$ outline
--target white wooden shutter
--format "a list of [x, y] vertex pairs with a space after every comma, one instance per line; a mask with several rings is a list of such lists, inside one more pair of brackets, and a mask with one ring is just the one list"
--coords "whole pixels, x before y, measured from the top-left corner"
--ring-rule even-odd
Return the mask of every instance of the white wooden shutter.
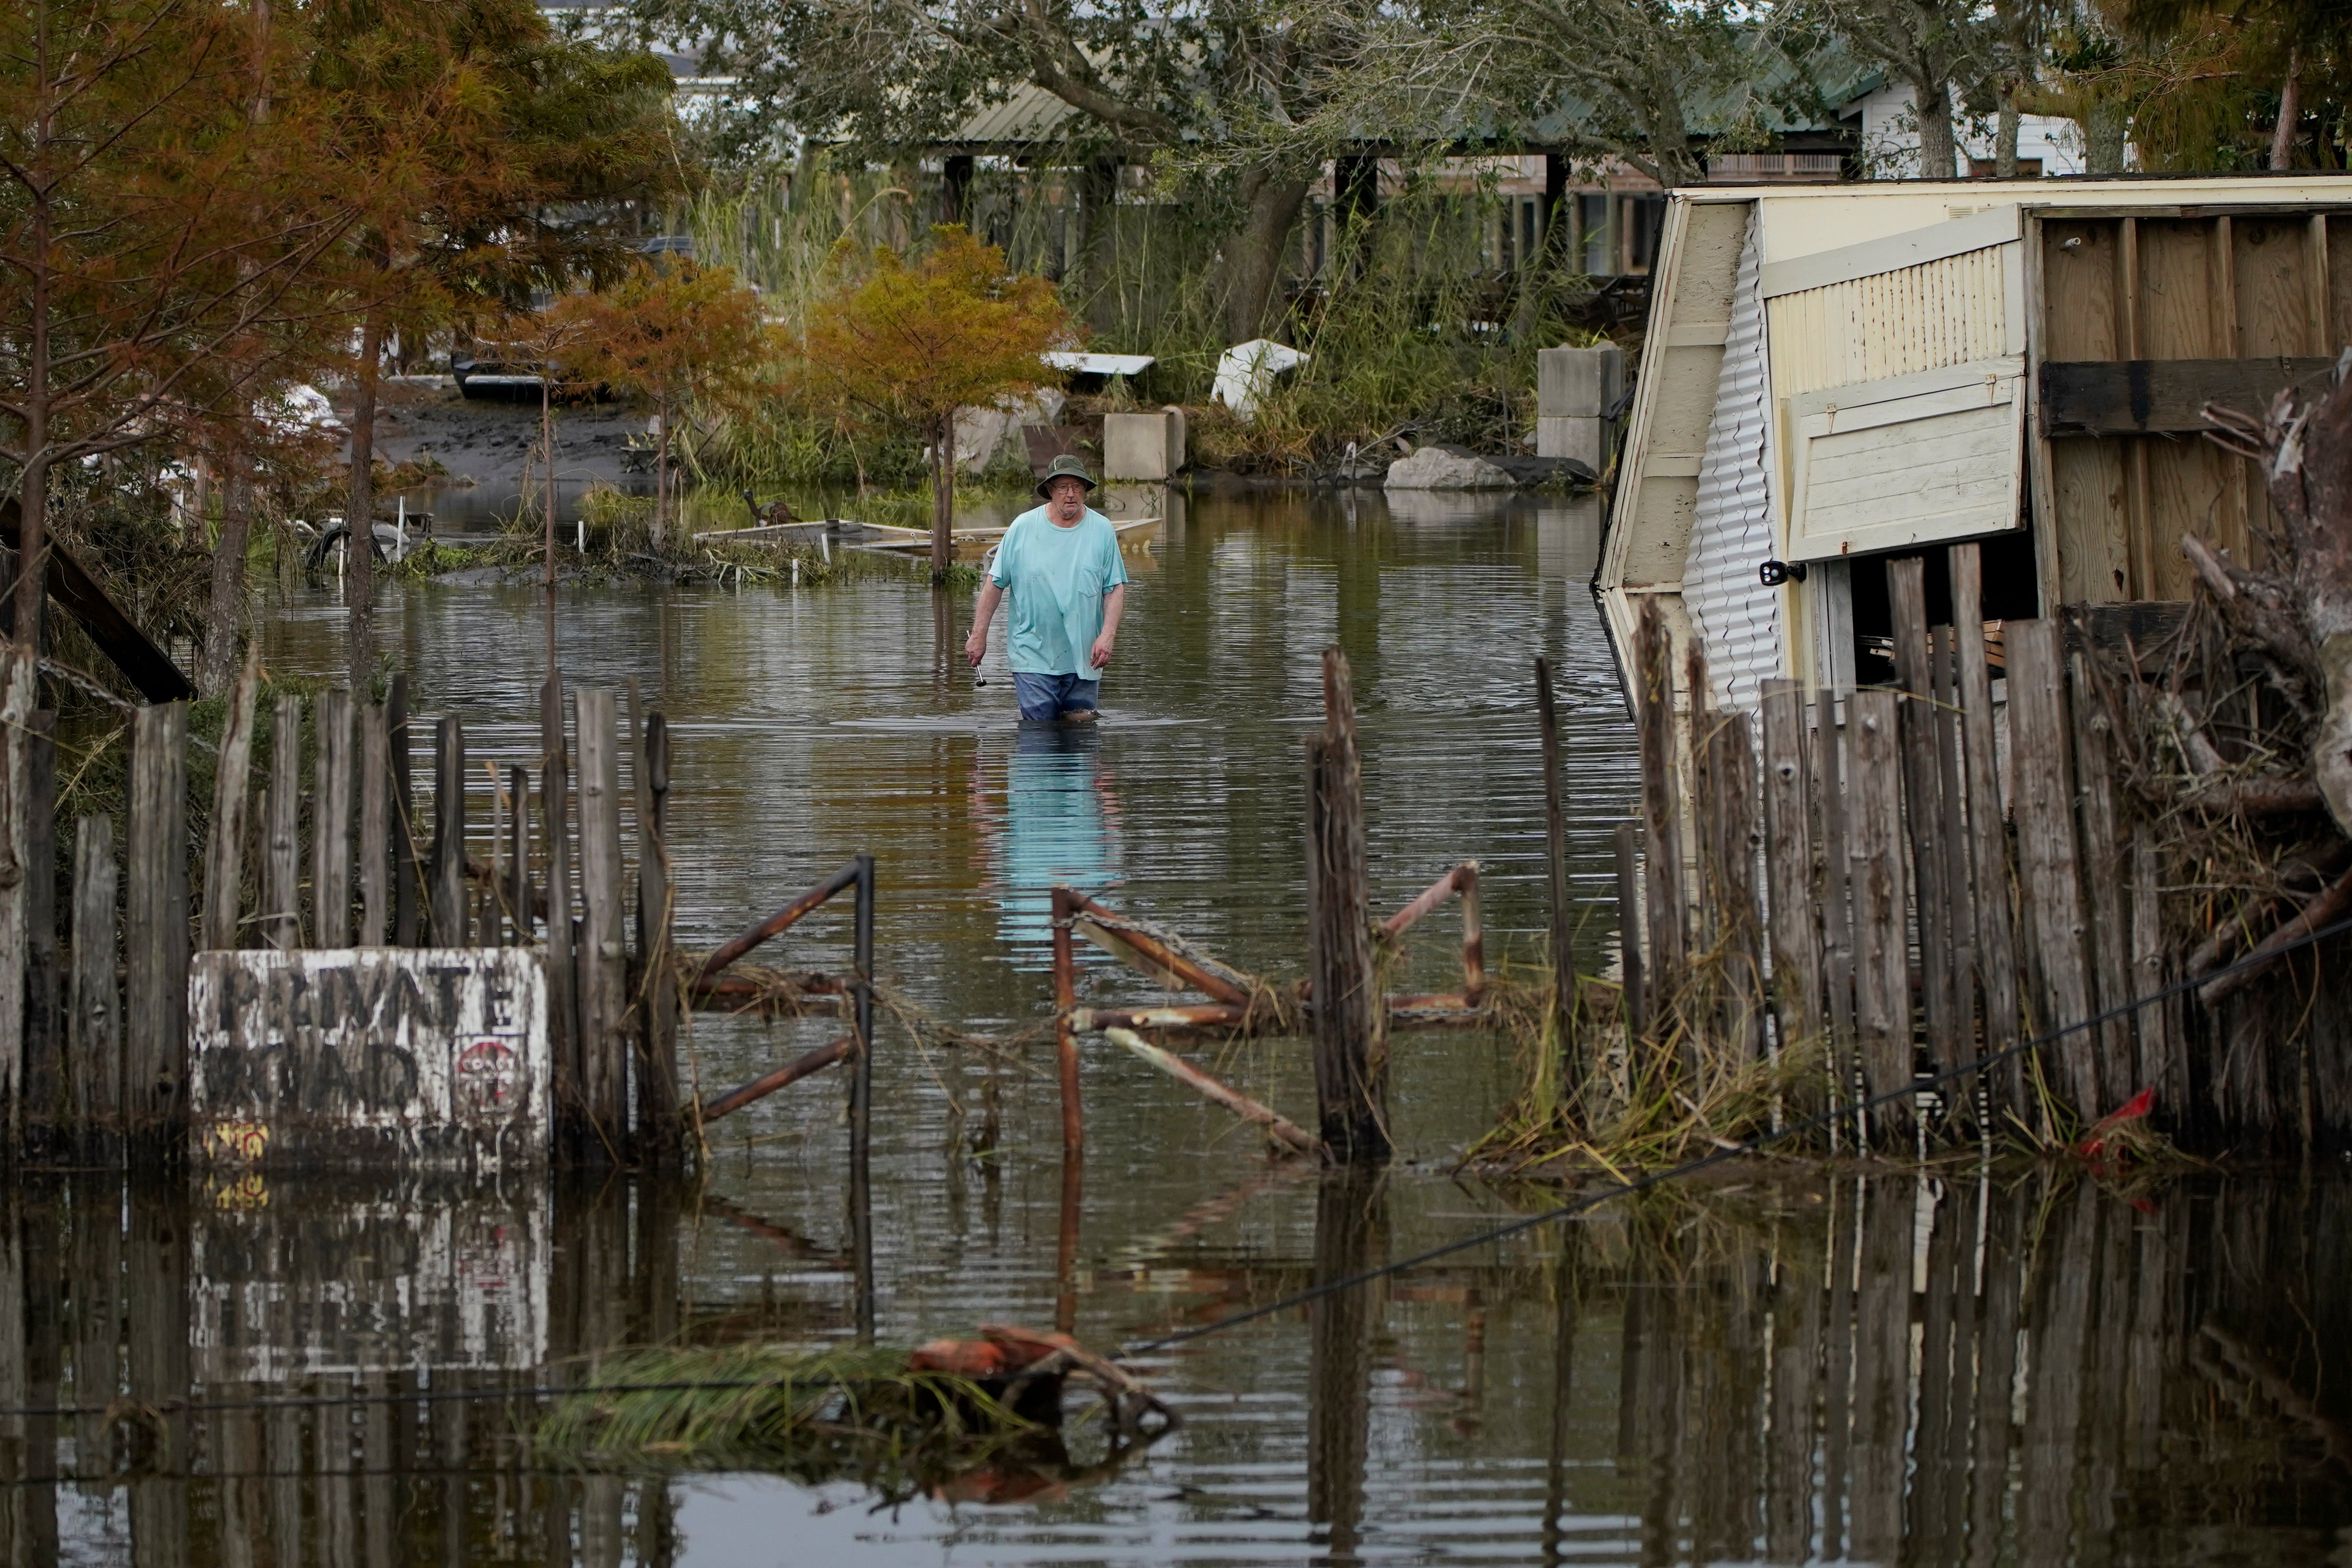
[[1791, 471], [1788, 559], [1803, 561], [1903, 549], [1993, 532], [2019, 526], [2024, 402], [2022, 356], [2008, 355], [1804, 394], [1788, 401]]

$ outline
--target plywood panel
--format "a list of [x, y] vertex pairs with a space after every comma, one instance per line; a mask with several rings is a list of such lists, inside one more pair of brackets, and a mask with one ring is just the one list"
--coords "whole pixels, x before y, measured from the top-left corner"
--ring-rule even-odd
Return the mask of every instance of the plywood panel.
[[2128, 598], [2128, 551], [2124, 531], [2125, 474], [2119, 441], [2068, 441], [2052, 442], [2052, 462], [2056, 504], [2056, 531], [2060, 560], [2060, 595], [2064, 602], [2105, 602]]
[[[2051, 461], [2061, 598], [2067, 602], [2101, 602], [2129, 597], [2130, 554], [2126, 519], [2126, 465], [2120, 441], [2061, 440], [2052, 443]], [[2039, 353], [2043, 360], [2116, 360], [2124, 356], [2118, 331], [2121, 249], [2118, 222], [2049, 221], [2042, 227], [2044, 317]]]
[[2151, 539], [2154, 581], [2133, 586], [2133, 599], [2179, 601], [2189, 598], [2194, 575], [2179, 546], [2183, 533], [2194, 533], [2209, 542], [2221, 542], [2231, 514], [2230, 489], [2238, 483], [2236, 470], [2241, 461], [2200, 437], [2142, 437], [2147, 452], [2152, 509]]
[[2152, 360], [2183, 360], [2234, 357], [2234, 353], [2214, 342], [2212, 257], [2208, 223], [2189, 221], [2143, 220], [2139, 227], [2141, 357]]
[[2238, 216], [2231, 221], [2240, 356], [2304, 355], [2311, 340], [2305, 290], [2307, 226], [2303, 219]]
[[2053, 222], [2043, 225], [2045, 321], [2042, 324], [2041, 358], [2054, 360], [2093, 360], [2123, 358], [2116, 333], [2117, 249], [2117, 226], [2112, 222]]

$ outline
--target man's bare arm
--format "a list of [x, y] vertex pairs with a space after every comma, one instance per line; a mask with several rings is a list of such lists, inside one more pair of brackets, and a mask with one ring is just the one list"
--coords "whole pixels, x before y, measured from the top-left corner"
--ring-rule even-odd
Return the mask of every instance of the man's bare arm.
[[970, 665], [976, 668], [983, 660], [987, 645], [987, 633], [994, 613], [1003, 596], [1003, 589], [992, 577], [984, 582], [976, 605], [972, 626], [965, 643], [965, 653]]
[[1090, 651], [1090, 668], [1098, 670], [1108, 666], [1113, 656], [1118, 630], [1122, 617], [1127, 584], [1121, 583], [1110, 589], [1104, 596], [1104, 616], [1102, 628]]

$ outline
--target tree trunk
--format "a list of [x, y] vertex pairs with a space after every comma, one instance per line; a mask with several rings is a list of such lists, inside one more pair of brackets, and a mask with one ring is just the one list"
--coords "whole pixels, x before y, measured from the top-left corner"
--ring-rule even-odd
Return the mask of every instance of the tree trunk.
[[356, 695], [369, 691], [375, 662], [373, 637], [373, 519], [374, 501], [373, 484], [373, 440], [383, 324], [381, 311], [371, 309], [364, 320], [359, 360], [356, 369], [351, 430], [350, 495], [346, 516], [350, 568], [346, 574], [349, 626], [348, 645], [350, 689]]
[[196, 684], [206, 696], [224, 689], [236, 673], [237, 628], [246, 586], [245, 563], [255, 497], [250, 459], [241, 449], [232, 449], [226, 458], [221, 534], [213, 553], [210, 607]]
[[936, 424], [930, 433], [930, 451], [934, 489], [934, 510], [931, 543], [931, 584], [936, 588], [945, 586], [950, 553], [953, 505], [953, 453], [952, 416]]
[[1269, 174], [1257, 180], [1251, 194], [1248, 215], [1238, 241], [1226, 310], [1229, 339], [1237, 344], [1259, 336], [1267, 326], [1274, 296], [1279, 283], [1286, 247], [1309, 187], [1305, 180]]
[[2273, 171], [2292, 169], [2296, 126], [2299, 117], [2299, 51], [2291, 51], [2287, 70], [2281, 89], [2280, 109], [2269, 155], [2269, 167]]
[[[651, 532], [654, 548], [658, 553], [664, 536], [667, 501], [669, 440], [669, 422], [667, 416], [667, 399], [657, 401], [656, 488], [656, 507]], [[549, 482], [552, 483], [552, 468], [551, 464]]]
[[2013, 83], [2004, 82], [2000, 88], [1994, 152], [1994, 173], [1998, 179], [2011, 180], [2019, 176], [2018, 145], [2020, 137], [2021, 115]]
[[2085, 170], [2090, 174], [2120, 174], [2125, 169], [2129, 119], [2122, 104], [2103, 99], [2095, 102], [2082, 121], [2085, 141]]
[[1948, 179], [1955, 176], [1956, 147], [1952, 121], [1949, 85], [1947, 79], [1914, 79], [1915, 113], [1918, 124], [1921, 177], [1930, 179]]
[[2299, 433], [2280, 413], [2266, 420], [2260, 441], [2270, 495], [2284, 523], [2296, 604], [2326, 683], [2326, 703], [2312, 742], [2314, 778], [2338, 828], [2352, 835], [2352, 383], [2336, 386], [2315, 408], [2306, 408], [2307, 422]]
[[[51, 296], [47, 250], [50, 238], [50, 211], [47, 197], [36, 197], [31, 216], [33, 265], [30, 268], [31, 310], [26, 344], [26, 382], [24, 401], [24, 460], [20, 479], [20, 540], [14, 597], [14, 638], [27, 659], [37, 658], [45, 586], [46, 515], [49, 353], [47, 310]], [[40, 140], [46, 149], [48, 125], [46, 111], [40, 120]]]

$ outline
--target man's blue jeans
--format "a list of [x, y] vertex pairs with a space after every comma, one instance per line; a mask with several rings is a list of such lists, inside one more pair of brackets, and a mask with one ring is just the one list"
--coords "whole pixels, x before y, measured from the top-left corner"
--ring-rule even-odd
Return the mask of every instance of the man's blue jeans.
[[1013, 671], [1013, 676], [1022, 720], [1052, 721], [1066, 712], [1095, 711], [1098, 703], [1099, 679], [1086, 679], [1072, 674], [1050, 674]]

